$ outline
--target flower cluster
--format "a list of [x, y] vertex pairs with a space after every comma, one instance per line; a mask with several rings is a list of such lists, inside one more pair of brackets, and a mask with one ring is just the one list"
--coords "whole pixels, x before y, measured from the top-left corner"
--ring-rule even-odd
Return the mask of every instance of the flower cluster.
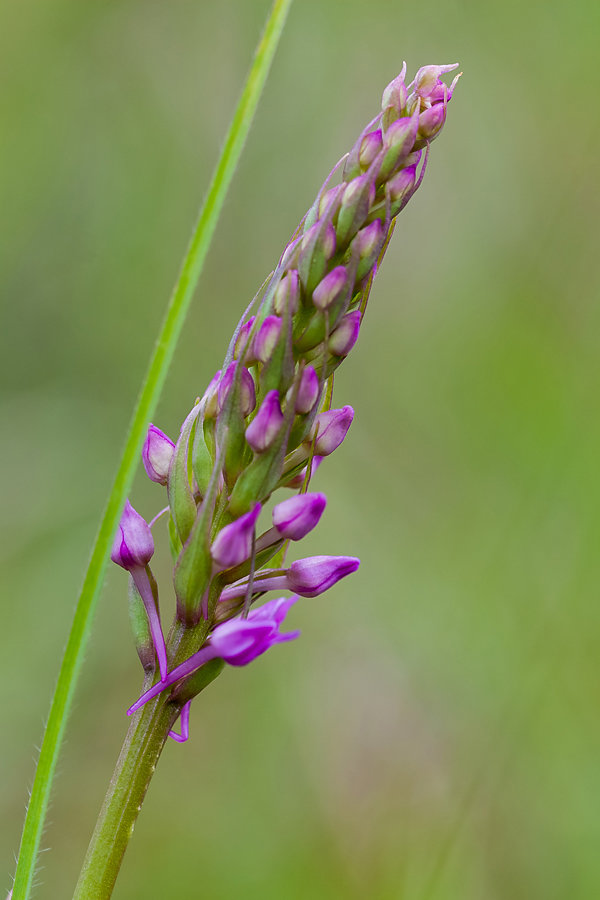
[[[197, 646], [183, 658], [177, 645], [166, 647], [158, 610], [158, 591], [149, 563], [155, 549], [149, 525], [127, 503], [111, 557], [131, 574], [133, 619], [140, 658], [149, 672], [158, 661], [159, 680], [132, 706], [132, 712], [164, 690], [190, 687], [190, 676], [217, 658], [235, 666], [245, 665], [273, 645], [297, 635], [278, 630], [294, 598], [272, 600], [255, 609], [251, 605], [267, 591], [290, 590], [295, 596], [316, 597], [359, 566], [358, 558], [317, 556], [284, 563], [288, 543], [300, 540], [318, 524], [326, 503], [325, 495], [307, 491], [314, 469], [341, 445], [354, 418], [351, 406], [332, 407], [333, 374], [358, 339], [374, 275], [386, 250], [397, 216], [422, 182], [430, 144], [441, 131], [457, 78], [449, 87], [440, 79], [456, 65], [422, 67], [408, 86], [405, 80], [406, 68], [384, 89], [381, 112], [363, 131], [348, 154], [333, 169], [283, 253], [276, 268], [235, 330], [224, 363], [183, 423], [176, 442], [151, 424], [143, 449], [143, 463], [150, 480], [166, 487], [179, 629], [199, 636]], [[256, 534], [262, 506], [283, 486], [301, 491], [273, 506], [270, 527]], [[189, 708], [186, 702], [181, 731], [186, 733]]]

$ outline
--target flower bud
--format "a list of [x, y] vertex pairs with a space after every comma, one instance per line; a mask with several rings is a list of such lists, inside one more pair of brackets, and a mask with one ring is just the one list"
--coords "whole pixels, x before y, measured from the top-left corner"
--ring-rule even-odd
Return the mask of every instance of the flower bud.
[[362, 140], [359, 155], [359, 163], [363, 169], [367, 169], [380, 151], [383, 145], [382, 132], [380, 128], [367, 134]]
[[150, 424], [142, 452], [143, 465], [148, 476], [154, 482], [166, 485], [168, 477], [169, 468], [173, 455], [175, 445], [168, 436], [154, 425]]
[[305, 290], [310, 293], [325, 274], [328, 262], [336, 251], [336, 232], [331, 222], [324, 219], [318, 221], [305, 232], [301, 241], [301, 247], [298, 259], [298, 269], [301, 282]]
[[392, 204], [403, 200], [410, 192], [414, 186], [416, 178], [416, 165], [401, 169], [388, 183], [388, 188]]
[[344, 245], [352, 238], [363, 224], [375, 199], [376, 193], [374, 174], [366, 173], [353, 179], [346, 185], [337, 219], [336, 230], [339, 244]]
[[301, 539], [315, 527], [320, 519], [327, 503], [326, 496], [321, 493], [307, 493], [297, 495], [281, 502], [274, 507], [272, 515], [273, 524], [282, 537], [296, 541]]
[[439, 134], [443, 127], [446, 117], [446, 103], [438, 103], [425, 110], [419, 115], [419, 126], [418, 133], [421, 138], [431, 141]]
[[222, 529], [217, 535], [211, 547], [211, 555], [215, 563], [222, 569], [227, 569], [237, 565], [250, 557], [252, 550], [252, 542], [256, 521], [261, 510], [261, 504], [257, 502], [253, 509]]
[[432, 93], [440, 84], [440, 75], [455, 70], [459, 63], [446, 65], [429, 65], [421, 68], [417, 71], [414, 82], [415, 93], [423, 99], [428, 99]]
[[344, 440], [354, 417], [354, 409], [348, 405], [340, 409], [333, 409], [320, 413], [316, 416], [307, 440], [311, 443], [317, 433], [314, 449], [315, 455], [326, 456], [332, 453]]
[[416, 139], [419, 123], [418, 114], [396, 120], [389, 126], [384, 136], [384, 157], [379, 171], [378, 180], [385, 181], [402, 163], [412, 150]]
[[306, 366], [302, 372], [296, 398], [295, 409], [295, 413], [306, 414], [312, 410], [318, 398], [320, 390], [319, 379], [315, 370], [312, 366]]
[[256, 316], [252, 316], [240, 329], [236, 342], [234, 352], [234, 356], [237, 360], [243, 356], [248, 342], [249, 336], [255, 321]]
[[254, 358], [261, 362], [266, 363], [270, 358], [276, 346], [280, 336], [282, 324], [282, 320], [277, 316], [273, 315], [269, 315], [264, 320], [260, 326], [254, 337], [252, 349]]
[[353, 243], [361, 259], [372, 256], [374, 252], [378, 250], [383, 234], [383, 226], [380, 220], [377, 219], [359, 231]]
[[316, 556], [294, 561], [287, 572], [287, 582], [290, 590], [305, 597], [315, 597], [330, 588], [342, 578], [356, 571], [360, 564], [360, 560], [354, 557], [334, 556]]
[[384, 111], [390, 106], [399, 112], [403, 109], [406, 103], [407, 93], [405, 84], [406, 62], [404, 62], [401, 71], [386, 87], [383, 92], [381, 106]]
[[140, 567], [144, 568], [148, 564], [154, 553], [154, 544], [152, 534], [149, 526], [144, 519], [132, 506], [127, 499], [116, 534], [111, 554], [111, 560], [128, 571]]
[[279, 394], [278, 390], [271, 390], [266, 395], [257, 414], [246, 430], [245, 434], [247, 442], [255, 452], [260, 453], [265, 451], [275, 440], [283, 423], [283, 416], [280, 405]]
[[384, 227], [380, 219], [376, 219], [359, 231], [352, 243], [352, 249], [358, 251], [359, 262], [356, 271], [355, 278], [357, 282], [361, 281], [370, 271], [376, 263], [383, 245], [385, 236], [384, 231]]
[[343, 317], [338, 325], [332, 334], [328, 343], [328, 350], [335, 356], [340, 357], [344, 357], [348, 355], [355, 344], [358, 338], [362, 316], [359, 310], [354, 310]]
[[312, 299], [315, 306], [322, 311], [329, 308], [340, 296], [347, 286], [347, 272], [344, 266], [340, 265], [331, 270], [321, 281], [316, 287], [313, 292]]
[[300, 285], [298, 271], [292, 268], [280, 281], [275, 291], [273, 303], [274, 310], [278, 315], [282, 316], [288, 307], [292, 316], [297, 312], [300, 300]]
[[218, 387], [221, 377], [222, 371], [218, 370], [213, 377], [210, 382], [204, 393], [201, 401], [204, 405], [204, 417], [207, 419], [212, 419], [217, 415], [218, 407]]
[[344, 188], [344, 184], [338, 184], [326, 191], [320, 198], [318, 209], [318, 216], [321, 217], [327, 212], [332, 213], [336, 205], [339, 205], [340, 196]]
[[[241, 412], [243, 416], [248, 416], [256, 406], [256, 398], [254, 381], [248, 369], [241, 365], [240, 380]], [[234, 382], [236, 375], [236, 369], [239, 363], [234, 360], [228, 367], [225, 373], [219, 382], [218, 387], [218, 407], [220, 411], [223, 407]]]

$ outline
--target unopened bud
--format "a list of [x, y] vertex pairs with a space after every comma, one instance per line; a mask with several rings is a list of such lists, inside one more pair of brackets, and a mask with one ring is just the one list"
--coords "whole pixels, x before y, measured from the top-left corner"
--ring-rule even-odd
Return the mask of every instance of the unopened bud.
[[241, 328], [236, 341], [234, 353], [234, 357], [237, 359], [243, 357], [248, 341], [250, 333], [255, 321], [255, 316], [252, 316]]
[[383, 144], [382, 132], [380, 128], [367, 134], [362, 141], [359, 154], [359, 162], [362, 168], [368, 168], [382, 148]]
[[149, 526], [145, 520], [133, 507], [127, 499], [113, 545], [111, 555], [111, 560], [128, 571], [138, 567], [145, 567], [154, 554], [154, 544], [152, 534]]
[[252, 543], [256, 521], [261, 510], [261, 503], [256, 503], [253, 509], [222, 529], [217, 535], [211, 547], [211, 555], [216, 564], [223, 569], [227, 569], [237, 565], [250, 557], [252, 550]]
[[168, 436], [151, 423], [142, 450], [143, 465], [148, 476], [154, 482], [166, 485], [171, 461], [173, 456], [174, 444]]
[[404, 207], [414, 192], [417, 178], [417, 165], [414, 165], [403, 169], [388, 183], [390, 200], [391, 201], [390, 210], [392, 216], [397, 215]]
[[266, 450], [274, 441], [283, 423], [283, 415], [281, 409], [278, 390], [272, 390], [267, 393], [255, 417], [246, 430], [245, 436], [248, 443], [256, 453], [260, 453]]
[[287, 574], [288, 589], [305, 597], [315, 597], [327, 590], [344, 577], [354, 572], [359, 568], [360, 562], [359, 558], [340, 556], [316, 556], [295, 561], [291, 565]]
[[344, 187], [344, 184], [338, 184], [326, 191], [321, 197], [319, 202], [318, 213], [319, 217], [323, 216], [327, 211], [331, 212], [339, 200]]
[[240, 366], [240, 383], [241, 411], [243, 416], [247, 416], [256, 407], [256, 398], [254, 381], [248, 369], [235, 361], [229, 365], [227, 370], [219, 382], [218, 389], [218, 406], [220, 411], [223, 407], [227, 397], [233, 385], [238, 365]]
[[355, 276], [357, 282], [362, 280], [371, 270], [377, 261], [384, 241], [384, 227], [380, 219], [376, 219], [359, 231], [352, 243], [352, 248], [358, 253], [359, 261]]
[[320, 389], [319, 379], [315, 370], [312, 366], [306, 366], [302, 372], [295, 403], [295, 413], [306, 414], [312, 410], [318, 398]]
[[222, 373], [219, 369], [211, 380], [200, 402], [204, 404], [204, 415], [207, 420], [213, 418], [217, 415], [218, 409], [218, 387]]
[[419, 115], [419, 126], [418, 133], [421, 138], [428, 141], [432, 141], [441, 131], [445, 122], [446, 116], [446, 103], [437, 103], [425, 110]]
[[390, 106], [399, 112], [403, 109], [406, 103], [407, 93], [405, 84], [406, 64], [404, 61], [401, 72], [386, 86], [383, 92], [381, 106], [384, 111]]
[[300, 283], [297, 269], [291, 269], [280, 281], [275, 291], [273, 303], [274, 310], [278, 315], [283, 316], [287, 307], [292, 316], [297, 312], [300, 300]]
[[326, 496], [321, 493], [307, 493], [297, 495], [278, 504], [273, 509], [272, 518], [273, 524], [282, 537], [296, 541], [301, 539], [315, 527], [320, 519], [327, 503]]
[[398, 119], [391, 124], [384, 135], [384, 148], [385, 152], [379, 173], [379, 180], [386, 180], [402, 163], [412, 150], [415, 142], [419, 125], [418, 114]]
[[302, 239], [300, 253], [298, 259], [298, 271], [304, 288], [307, 292], [311, 292], [324, 275], [329, 261], [335, 252], [336, 246], [336, 233], [331, 221], [318, 221], [307, 230]]
[[362, 316], [359, 310], [355, 310], [343, 316], [328, 342], [328, 350], [335, 356], [340, 357], [344, 357], [348, 355], [355, 344], [358, 338]]
[[317, 434], [314, 446], [314, 454], [321, 456], [327, 456], [340, 446], [346, 436], [354, 416], [354, 409], [348, 405], [340, 409], [333, 409], [319, 413], [315, 418], [308, 439], [309, 444]]
[[314, 304], [318, 309], [323, 310], [328, 309], [339, 297], [345, 289], [347, 285], [347, 272], [344, 266], [340, 265], [331, 270], [321, 281], [313, 291], [312, 299]]
[[265, 363], [269, 360], [278, 342], [281, 331], [282, 321], [278, 316], [270, 315], [264, 319], [254, 337], [252, 347], [253, 357], [259, 361]]

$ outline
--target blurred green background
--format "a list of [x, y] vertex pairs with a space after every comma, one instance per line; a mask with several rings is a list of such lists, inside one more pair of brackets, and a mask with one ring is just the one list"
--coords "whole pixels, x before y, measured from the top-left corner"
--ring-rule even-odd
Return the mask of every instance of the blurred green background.
[[[600, 8], [596, 0], [485, 3], [298, 0], [292, 12], [155, 421], [172, 435], [220, 361], [229, 333], [335, 161], [377, 110], [381, 91], [407, 58], [410, 74], [423, 63], [459, 61], [464, 72], [422, 188], [403, 215], [376, 285], [359, 345], [336, 379], [336, 399], [357, 409], [350, 437], [314, 481], [330, 497], [326, 516], [301, 551], [361, 555], [361, 570], [322, 598], [300, 602], [291, 618], [303, 637], [244, 670], [229, 670], [194, 704], [189, 744], [167, 746], [126, 858], [115, 899], [374, 898], [385, 900], [516, 900], [600, 897], [600, 498], [598, 185]], [[125, 428], [190, 230], [267, 11], [267, 0], [85, 0], [5, 0], [0, 45], [0, 199], [2, 496], [0, 554], [3, 572], [0, 765], [2, 818], [0, 868], [10, 883], [36, 751], [89, 549], [121, 448]], [[69, 898], [126, 725], [124, 710], [137, 694], [141, 675], [128, 630], [125, 575], [109, 572], [56, 783], [36, 897]], [[161, 490], [139, 477], [132, 497], [147, 517], [162, 505]], [[158, 573], [168, 583], [165, 552]]]

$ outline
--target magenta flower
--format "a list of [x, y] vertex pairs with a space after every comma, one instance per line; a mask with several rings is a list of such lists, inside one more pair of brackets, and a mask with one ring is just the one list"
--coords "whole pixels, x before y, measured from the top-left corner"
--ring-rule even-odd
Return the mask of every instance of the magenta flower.
[[151, 531], [145, 519], [134, 509], [129, 500], [127, 500], [116, 534], [111, 554], [111, 560], [128, 571], [138, 567], [145, 567], [154, 554], [154, 543]]
[[318, 309], [323, 310], [328, 309], [339, 297], [347, 286], [347, 272], [345, 267], [341, 265], [331, 270], [322, 280], [314, 290], [312, 299], [314, 304]]
[[362, 315], [359, 310], [354, 310], [343, 317], [332, 334], [328, 343], [328, 348], [333, 355], [339, 357], [344, 357], [348, 355], [354, 346], [358, 338], [359, 334]]
[[[425, 100], [431, 99], [432, 95], [441, 87], [444, 88], [444, 83], [440, 80], [440, 75], [450, 72], [458, 68], [458, 63], [454, 64], [442, 65], [430, 65], [420, 68], [417, 72], [414, 81], [414, 86], [416, 94], [420, 97]], [[449, 94], [454, 87], [458, 79], [456, 77], [450, 89], [446, 88]]]
[[223, 408], [227, 397], [233, 385], [236, 374], [236, 369], [240, 364], [240, 383], [241, 411], [243, 416], [248, 416], [256, 406], [256, 397], [254, 381], [248, 369], [234, 360], [228, 367], [225, 373], [219, 382], [218, 389], [218, 403], [219, 409]]
[[314, 368], [309, 365], [303, 370], [296, 398], [295, 409], [296, 413], [306, 414], [312, 410], [318, 398], [320, 389], [319, 379]]
[[277, 314], [282, 315], [287, 308], [293, 316], [297, 311], [299, 306], [300, 296], [300, 283], [297, 269], [291, 269], [281, 280], [276, 289], [274, 297], [274, 309]]
[[211, 555], [216, 564], [222, 569], [230, 568], [239, 564], [251, 556], [252, 542], [256, 521], [261, 510], [261, 504], [257, 503], [253, 509], [222, 529], [217, 535], [211, 547]]
[[272, 518], [273, 524], [281, 537], [295, 541], [299, 540], [311, 531], [318, 523], [326, 506], [327, 500], [325, 495], [321, 493], [308, 493], [297, 495], [278, 504], [273, 509]]
[[268, 602], [258, 608], [251, 610], [247, 619], [238, 618], [230, 620], [216, 627], [210, 636], [207, 644], [196, 653], [169, 673], [166, 678], [149, 689], [127, 710], [130, 715], [167, 688], [196, 671], [207, 662], [216, 658], [221, 658], [232, 666], [245, 666], [276, 644], [292, 640], [299, 636], [299, 631], [280, 633], [280, 628], [291, 606], [297, 601], [297, 597], [282, 597]]
[[154, 425], [150, 424], [142, 452], [143, 465], [148, 476], [154, 482], [166, 485], [171, 461], [175, 445], [167, 435]]
[[252, 357], [261, 362], [266, 363], [270, 358], [279, 340], [282, 325], [282, 321], [278, 316], [270, 315], [264, 319], [254, 337], [252, 345]]
[[359, 154], [359, 160], [361, 165], [366, 169], [373, 162], [383, 145], [382, 132], [380, 128], [365, 135], [362, 141]]
[[260, 453], [268, 449], [276, 438], [283, 423], [284, 418], [281, 409], [278, 390], [271, 390], [266, 395], [257, 414], [246, 430], [245, 434], [247, 442], [255, 452]]
[[315, 455], [324, 456], [331, 454], [344, 440], [354, 417], [354, 411], [351, 406], [347, 405], [340, 409], [332, 409], [318, 414], [315, 418], [309, 437], [310, 442], [317, 435], [314, 449]]
[[148, 563], [154, 554], [154, 544], [150, 528], [142, 516], [137, 513], [127, 500], [121, 519], [111, 554], [111, 560], [129, 572], [146, 610], [152, 639], [159, 665], [161, 679], [165, 677], [167, 670], [167, 656], [164, 638], [161, 627], [158, 606], [147, 568]]
[[360, 564], [360, 560], [354, 557], [338, 556], [316, 556], [294, 561], [288, 570], [287, 579], [288, 588], [304, 597], [314, 597], [326, 591], [341, 579], [356, 571]]
[[[316, 556], [298, 560], [292, 563], [289, 568], [282, 573], [278, 573], [274, 570], [266, 570], [256, 575], [253, 582], [253, 590], [257, 593], [272, 590], [289, 590], [302, 596], [314, 597], [326, 591], [340, 580], [358, 569], [360, 562], [359, 558], [343, 556]], [[246, 595], [248, 579], [241, 580], [224, 589], [220, 597], [220, 602], [225, 602]]]
[[242, 357], [246, 348], [248, 342], [249, 336], [255, 321], [256, 316], [252, 316], [241, 328], [238, 335], [235, 346], [235, 357], [238, 358]]

